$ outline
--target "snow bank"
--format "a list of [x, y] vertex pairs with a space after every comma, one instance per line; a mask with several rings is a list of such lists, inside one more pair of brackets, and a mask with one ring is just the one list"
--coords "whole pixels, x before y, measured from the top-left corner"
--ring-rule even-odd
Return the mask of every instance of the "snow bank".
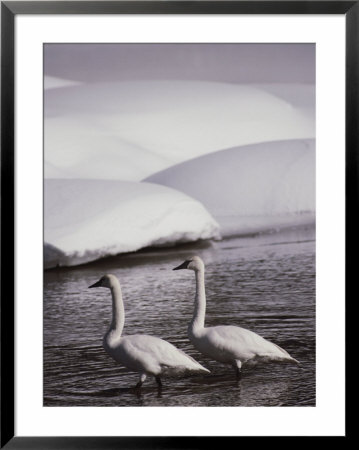
[[138, 181], [154, 173], [191, 158], [231, 147], [276, 140], [315, 138], [314, 101], [314, 85], [241, 85], [203, 81], [167, 81], [163, 80], [84, 84], [45, 91], [45, 178], [56, 177], [59, 172], [65, 178], [116, 179]]
[[81, 84], [81, 83], [76, 81], [64, 79], [56, 77], [48, 76], [44, 76], [44, 88], [45, 90], [50, 89], [62, 88], [64, 87], [73, 86]]
[[225, 236], [272, 229], [314, 222], [315, 218], [315, 141], [310, 139], [272, 142], [232, 148], [193, 159], [164, 170], [145, 179], [145, 181], [171, 187], [187, 194], [201, 202], [215, 218], [221, 226], [221, 234]]
[[105, 256], [134, 251], [149, 246], [165, 246], [174, 244], [218, 237], [218, 224], [200, 203], [184, 194], [169, 188], [146, 183], [98, 180], [73, 180], [53, 179], [45, 181], [44, 197], [45, 209], [45, 241], [44, 260], [45, 268], [73, 265], [89, 262]]

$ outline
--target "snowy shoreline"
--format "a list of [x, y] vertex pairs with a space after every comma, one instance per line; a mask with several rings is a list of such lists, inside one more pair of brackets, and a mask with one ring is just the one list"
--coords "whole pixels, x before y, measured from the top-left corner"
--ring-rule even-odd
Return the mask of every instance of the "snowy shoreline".
[[220, 237], [218, 224], [201, 203], [186, 195], [171, 188], [147, 183], [100, 180], [74, 180], [52, 179], [45, 181], [45, 248], [44, 257], [45, 268], [60, 266], [68, 266], [82, 264], [107, 256], [131, 252], [150, 246], [161, 246]]
[[[199, 239], [195, 241], [191, 241], [178, 243], [171, 243], [160, 245], [143, 247], [135, 251], [125, 252], [113, 254], [107, 254], [88, 261], [78, 263], [74, 263], [70, 259], [68, 264], [61, 264], [60, 261], [67, 261], [63, 254], [59, 250], [47, 243], [44, 244], [44, 270], [70, 269], [95, 264], [102, 264], [115, 258], [121, 258], [121, 261], [134, 257], [139, 258], [144, 258], [148, 255], [155, 255], [164, 257], [168, 254], [176, 251], [190, 255], [195, 253], [200, 249], [210, 248], [217, 243], [230, 241], [234, 239], [239, 239], [243, 240], [244, 245], [248, 246], [248, 239], [251, 241], [253, 246], [255, 240], [259, 246], [263, 240], [268, 245], [272, 245], [276, 243], [283, 243], [283, 239], [287, 243], [287, 236], [310, 232], [315, 237], [315, 220], [309, 220], [300, 224], [284, 226], [271, 229], [254, 231], [246, 230], [242, 232], [234, 232], [219, 238], [205, 239]], [[290, 236], [288, 242], [297, 241]], [[57, 263], [53, 262], [57, 259]]]

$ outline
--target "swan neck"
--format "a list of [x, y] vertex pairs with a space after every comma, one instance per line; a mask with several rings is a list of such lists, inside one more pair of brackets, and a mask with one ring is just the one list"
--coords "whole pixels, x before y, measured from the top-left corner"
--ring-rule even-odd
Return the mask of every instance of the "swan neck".
[[117, 335], [121, 336], [124, 325], [125, 315], [124, 306], [122, 296], [121, 288], [119, 283], [111, 287], [112, 303], [112, 320], [110, 328], [110, 331], [115, 331]]
[[206, 299], [205, 290], [205, 286], [204, 269], [195, 270], [196, 284], [195, 303], [194, 308], [194, 312], [192, 320], [190, 325], [193, 332], [194, 331], [199, 330], [204, 327], [205, 319]]

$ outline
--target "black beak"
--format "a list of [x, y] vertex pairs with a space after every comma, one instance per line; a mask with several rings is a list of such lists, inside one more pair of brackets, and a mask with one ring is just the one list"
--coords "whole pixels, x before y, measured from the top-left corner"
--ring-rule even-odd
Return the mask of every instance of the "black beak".
[[175, 270], [186, 269], [188, 266], [190, 262], [191, 261], [187, 261], [187, 260], [185, 261], [180, 265], [172, 269]]
[[89, 288], [101, 287], [101, 280], [99, 280], [99, 281], [88, 287]]

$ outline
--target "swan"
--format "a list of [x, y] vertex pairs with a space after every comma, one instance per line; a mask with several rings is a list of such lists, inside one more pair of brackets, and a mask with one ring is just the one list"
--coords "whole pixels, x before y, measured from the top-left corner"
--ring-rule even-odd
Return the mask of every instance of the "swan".
[[236, 326], [222, 326], [204, 327], [206, 302], [204, 272], [205, 274], [205, 267], [203, 262], [199, 256], [193, 256], [172, 270], [188, 269], [195, 271], [196, 283], [195, 304], [193, 317], [188, 327], [188, 336], [193, 345], [198, 351], [211, 358], [222, 363], [231, 365], [235, 368], [237, 379], [241, 374], [241, 369], [243, 364], [249, 361], [284, 361], [299, 364], [299, 362], [293, 358], [284, 350], [275, 344], [265, 339], [252, 331]]
[[112, 300], [112, 321], [110, 326], [103, 339], [103, 346], [106, 352], [115, 360], [131, 370], [139, 373], [139, 380], [135, 388], [141, 387], [147, 376], [154, 376], [159, 388], [162, 386], [161, 375], [167, 375], [171, 376], [178, 375], [184, 375], [194, 373], [208, 373], [210, 372], [191, 357], [168, 342], [162, 339], [156, 337], [145, 335], [134, 335], [122, 336], [122, 332], [125, 320], [125, 314], [120, 283], [117, 277], [111, 274], [106, 274], [98, 281], [88, 288], [104, 287], [111, 290]]

